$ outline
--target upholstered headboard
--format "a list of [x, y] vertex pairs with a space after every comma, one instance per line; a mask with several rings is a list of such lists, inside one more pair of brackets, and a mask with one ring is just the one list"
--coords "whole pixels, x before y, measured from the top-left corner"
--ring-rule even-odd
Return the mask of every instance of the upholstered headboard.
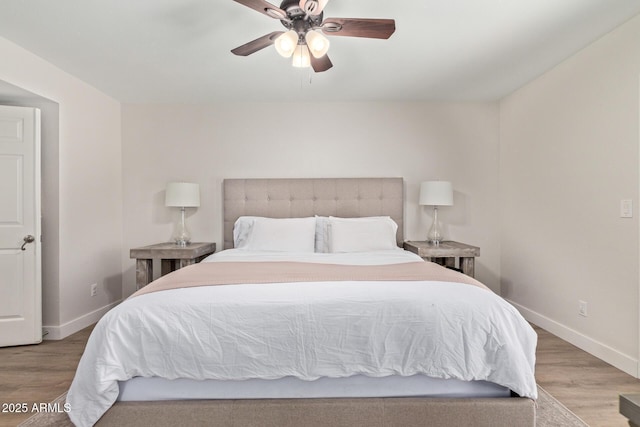
[[303, 178], [299, 179], [227, 179], [223, 181], [224, 215], [224, 249], [233, 248], [233, 226], [239, 216], [260, 216], [276, 218], [307, 217], [316, 215], [345, 217], [390, 216], [398, 225], [397, 242], [400, 247], [403, 241], [404, 191], [402, 178]]

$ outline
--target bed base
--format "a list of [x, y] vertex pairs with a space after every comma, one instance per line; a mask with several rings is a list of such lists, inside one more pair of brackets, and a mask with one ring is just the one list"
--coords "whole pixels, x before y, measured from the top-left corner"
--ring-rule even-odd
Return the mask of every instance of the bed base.
[[158, 427], [184, 425], [195, 426], [230, 427], [401, 427], [419, 426], [530, 427], [535, 427], [535, 402], [526, 398], [465, 398], [455, 399], [433, 398], [413, 398], [374, 398], [219, 400], [131, 402], [118, 402], [107, 411], [95, 426], [102, 427], [116, 426], [121, 427], [147, 425]]

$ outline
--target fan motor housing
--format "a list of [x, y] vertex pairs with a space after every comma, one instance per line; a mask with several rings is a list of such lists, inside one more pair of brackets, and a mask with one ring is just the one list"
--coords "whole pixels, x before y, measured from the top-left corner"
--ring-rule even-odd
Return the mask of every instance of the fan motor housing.
[[281, 23], [289, 30], [293, 29], [301, 36], [302, 36], [312, 29], [318, 28], [321, 26], [323, 17], [323, 12], [317, 15], [307, 15], [300, 7], [299, 0], [283, 0], [280, 6], [280, 9], [286, 12], [289, 20], [281, 20]]

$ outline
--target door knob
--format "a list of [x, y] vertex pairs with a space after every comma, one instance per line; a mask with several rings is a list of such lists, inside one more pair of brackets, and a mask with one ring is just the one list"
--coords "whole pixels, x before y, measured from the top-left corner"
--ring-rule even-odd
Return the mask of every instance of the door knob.
[[34, 242], [35, 240], [34, 236], [30, 235], [28, 235], [23, 238], [23, 240], [24, 242], [21, 247], [21, 250], [25, 251], [26, 250], [25, 246], [26, 244]]

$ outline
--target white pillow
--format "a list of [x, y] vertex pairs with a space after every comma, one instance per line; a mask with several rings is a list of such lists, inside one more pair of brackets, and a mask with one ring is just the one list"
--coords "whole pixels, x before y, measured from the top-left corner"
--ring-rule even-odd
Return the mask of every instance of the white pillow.
[[316, 221], [315, 246], [315, 252], [322, 253], [330, 253], [329, 245], [330, 239], [328, 227], [329, 227], [329, 217], [315, 215]]
[[329, 217], [330, 252], [336, 253], [341, 252], [363, 252], [392, 249], [397, 248], [396, 237], [398, 225], [389, 217], [340, 218], [334, 217]]
[[234, 248], [240, 249], [244, 248], [248, 245], [249, 241], [250, 233], [255, 219], [260, 217], [250, 216], [240, 216], [234, 224], [233, 232]]
[[243, 249], [255, 251], [303, 252], [314, 252], [316, 221], [314, 217], [302, 218], [287, 218], [279, 219], [258, 217], [253, 219], [253, 224], [249, 232], [249, 236], [246, 244]]

